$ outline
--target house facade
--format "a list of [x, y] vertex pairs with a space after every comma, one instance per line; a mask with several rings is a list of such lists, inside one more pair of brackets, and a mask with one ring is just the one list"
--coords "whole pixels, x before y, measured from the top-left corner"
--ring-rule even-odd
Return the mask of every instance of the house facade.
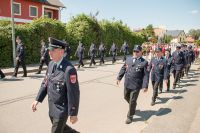
[[172, 38], [171, 42], [173, 43], [177, 43], [186, 42], [186, 35], [184, 31], [185, 30], [167, 30], [165, 34], [165, 35], [169, 36], [173, 37]]
[[[62, 8], [66, 8], [65, 7], [59, 0], [13, 0], [14, 20], [17, 23], [26, 23], [30, 22], [34, 19], [39, 18], [45, 16], [54, 19], [60, 20], [61, 18], [60, 16]], [[1, 0], [0, 3], [0, 20], [4, 19], [9, 20], [11, 19], [11, 0]]]
[[191, 36], [187, 36], [186, 41], [188, 43], [194, 43], [195, 39]]

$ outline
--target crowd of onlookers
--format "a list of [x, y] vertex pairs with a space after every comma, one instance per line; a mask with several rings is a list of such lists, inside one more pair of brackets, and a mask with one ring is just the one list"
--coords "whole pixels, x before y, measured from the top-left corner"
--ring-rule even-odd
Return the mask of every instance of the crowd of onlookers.
[[[169, 50], [170, 52], [170, 53], [174, 51], [172, 51], [173, 47], [177, 47], [175, 46], [179, 44], [177, 43], [176, 45], [175, 43], [171, 44], [161, 43], [163, 44], [154, 44], [148, 43], [144, 43], [142, 44], [143, 50], [143, 56], [144, 54], [147, 58], [147, 59], [151, 60], [150, 59], [155, 56], [155, 51], [156, 47], [160, 47], [162, 50], [163, 55], [165, 54], [165, 50]], [[191, 45], [193, 48], [193, 50], [195, 54], [195, 59], [199, 58], [198, 57], [200, 58], [200, 54], [199, 56], [200, 51], [200, 46], [197, 46], [193, 44], [186, 44], [187, 46]]]

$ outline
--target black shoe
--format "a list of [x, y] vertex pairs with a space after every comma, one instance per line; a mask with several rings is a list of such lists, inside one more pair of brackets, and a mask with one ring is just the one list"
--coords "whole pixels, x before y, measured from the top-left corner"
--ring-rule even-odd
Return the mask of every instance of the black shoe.
[[22, 77], [27, 77], [27, 75], [23, 75]]
[[4, 74], [1, 78], [0, 76], [0, 79], [4, 79], [5, 77], [5, 76]]
[[174, 86], [171, 88], [176, 89], [176, 85], [172, 85]]
[[155, 104], [155, 102], [153, 100], [151, 103], [151, 106], [154, 106]]
[[42, 73], [38, 71], [36, 74], [40, 74]]
[[159, 91], [159, 94], [163, 93], [161, 92], [163, 91]]
[[67, 130], [63, 131], [66, 133], [79, 133], [81, 132], [74, 130], [76, 129], [73, 129], [69, 130], [65, 131]]
[[127, 124], [128, 124], [132, 123], [133, 119], [134, 118], [127, 118], [125, 122]]
[[165, 90], [168, 92], [169, 92], [169, 89]]

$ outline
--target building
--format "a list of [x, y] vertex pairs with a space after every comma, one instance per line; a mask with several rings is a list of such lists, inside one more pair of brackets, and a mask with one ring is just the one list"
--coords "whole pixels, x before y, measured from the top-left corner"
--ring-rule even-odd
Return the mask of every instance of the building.
[[191, 36], [187, 36], [186, 41], [188, 43], [194, 43], [195, 39]]
[[[60, 20], [61, 18], [61, 10], [66, 7], [58, 0], [13, 0], [14, 2], [13, 6], [14, 12], [14, 21], [17, 23], [27, 23], [32, 21], [33, 19], [38, 18], [45, 16], [50, 18]], [[4, 19], [9, 20], [11, 19], [11, 0], [1, 0], [0, 3], [0, 20]]]
[[156, 36], [161, 38], [162, 37], [163, 37], [166, 32], [166, 29], [164, 28], [154, 28], [155, 37]]
[[167, 30], [165, 34], [165, 35], [169, 36], [173, 37], [172, 38], [171, 42], [174, 43], [186, 42], [186, 35], [184, 31], [185, 30]]

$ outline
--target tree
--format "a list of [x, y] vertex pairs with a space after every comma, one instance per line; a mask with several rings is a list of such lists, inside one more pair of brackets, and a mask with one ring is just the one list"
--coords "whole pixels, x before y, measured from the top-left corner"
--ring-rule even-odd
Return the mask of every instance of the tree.
[[148, 35], [149, 36], [154, 37], [155, 36], [154, 29], [152, 24], [150, 24], [146, 27], [146, 31]]
[[146, 42], [149, 42], [150, 41], [154, 43], [158, 41], [157, 40], [155, 36], [154, 29], [152, 24], [149, 24], [148, 26], [140, 31], [140, 33], [144, 38]]
[[200, 46], [200, 40], [196, 40], [194, 43], [198, 46]]
[[173, 37], [169, 35], [164, 35], [163, 40], [164, 43], [170, 43]]
[[198, 40], [200, 36], [200, 29], [194, 30], [196, 29], [192, 29], [188, 31], [190, 32], [188, 34], [192, 36], [195, 40]]
[[66, 28], [67, 36], [66, 38], [69, 43], [71, 46], [72, 50], [75, 50], [77, 46], [79, 41], [80, 41], [85, 45], [86, 49], [88, 49], [91, 43], [99, 44], [100, 42], [100, 27], [98, 21], [93, 17], [89, 15], [81, 14], [78, 15], [74, 17], [66, 24]]

